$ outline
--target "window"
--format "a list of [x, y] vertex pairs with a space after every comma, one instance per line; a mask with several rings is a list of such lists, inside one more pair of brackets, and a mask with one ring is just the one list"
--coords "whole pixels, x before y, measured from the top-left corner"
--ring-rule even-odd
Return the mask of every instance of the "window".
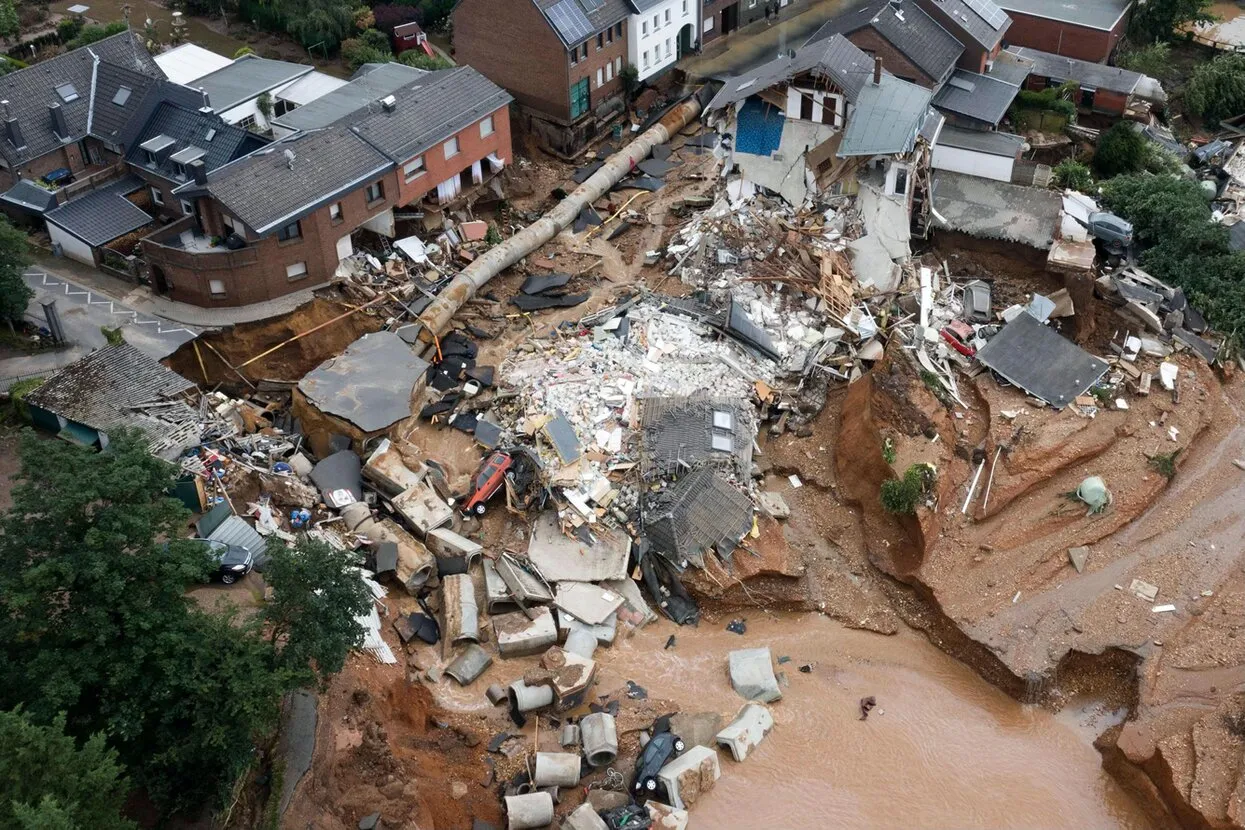
[[277, 235], [279, 241], [284, 242], [301, 239], [301, 224], [297, 220], [279, 229]]
[[649, 56], [649, 51], [645, 50], [642, 54], [642, 64], [644, 68], [648, 68], [650, 63]]
[[715, 22], [715, 17], [711, 15], [704, 20], [703, 27], [703, 32], [706, 33], [710, 32], [714, 30]]
[[183, 214], [189, 216], [194, 214], [194, 208], [191, 202], [185, 200], [181, 200], [181, 205], [183, 212]]
[[185, 180], [187, 177], [187, 172], [185, 166], [181, 163], [174, 162], [174, 174], [176, 178]]
[[336, 222], [342, 220], [342, 205], [339, 201], [330, 205], [330, 220]]
[[[254, 115], [248, 115], [236, 123], [238, 127], [249, 130], [254, 128], [258, 124]], [[755, 0], [753, 0], [754, 4]]]
[[682, 12], [683, 16], [687, 16], [689, 12], [688, 8], [688, 4], [687, 0], [682, 0]]
[[665, 55], [668, 59], [672, 53], [672, 40], [668, 37], [665, 42]]
[[614, 39], [614, 27], [611, 26], [606, 32], [606, 42], [612, 44]]
[[217, 129], [213, 127], [208, 129], [205, 134], [205, 141], [210, 142], [214, 139], [217, 134]]
[[604, 33], [598, 33], [597, 38], [597, 49], [600, 50], [604, 48]]
[[605, 67], [605, 79], [607, 83], [613, 80], [613, 63], [607, 63]]
[[652, 20], [652, 26], [655, 31], [659, 28], [659, 16], [655, 14]]
[[483, 119], [480, 123], [480, 134], [483, 139], [491, 135], [495, 132], [494, 118], [490, 115]]
[[642, 35], [648, 35], [648, 24], [646, 20], [642, 22]]
[[226, 295], [224, 282], [220, 280], [209, 280], [209, 288], [210, 292], [213, 297], [222, 297]]
[[898, 195], [906, 194], [908, 183], [908, 170], [904, 167], [898, 167], [896, 174], [894, 192]]
[[621, 39], [623, 32], [623, 26], [622, 22], [618, 22], [615, 27], [615, 36]]
[[596, 71], [596, 86], [598, 89], [603, 85], [604, 79], [604, 74], [602, 68], [598, 68]]
[[384, 198], [383, 182], [378, 181], [369, 185], [366, 190], [366, 200], [369, 205]]
[[163, 196], [160, 190], [153, 186], [150, 191], [153, 203], [162, 207], [165, 204]]
[[622, 65], [622, 61], [621, 57], [615, 58], [614, 67], [614, 71], [615, 75], [619, 75], [621, 71]]
[[132, 93], [132, 88], [125, 86], [120, 86], [117, 91], [112, 100], [112, 102], [116, 105], [124, 107]]
[[55, 87], [56, 92], [61, 98], [63, 102], [68, 103], [79, 99], [79, 95], [75, 86], [71, 83], [65, 83]]
[[570, 92], [571, 118], [576, 119], [582, 116], [588, 112], [590, 104], [588, 83], [588, 78], [583, 78], [572, 86]]
[[670, 10], [666, 9], [664, 12], [664, 23], [669, 24], [671, 20]]
[[293, 281], [301, 279], [307, 276], [307, 268], [305, 262], [298, 262], [287, 266], [286, 271], [288, 280]]
[[571, 50], [570, 55], [570, 63], [573, 67], [578, 61], [578, 47], [576, 47]]
[[158, 166], [158, 162], [156, 154], [149, 150], [145, 150], [145, 163], [149, 166]]
[[403, 170], [404, 176], [406, 182], [410, 182], [425, 173], [425, 162], [422, 155], [404, 164]]
[[458, 137], [453, 136], [443, 144], [445, 158], [448, 159], [457, 155], [460, 151]]

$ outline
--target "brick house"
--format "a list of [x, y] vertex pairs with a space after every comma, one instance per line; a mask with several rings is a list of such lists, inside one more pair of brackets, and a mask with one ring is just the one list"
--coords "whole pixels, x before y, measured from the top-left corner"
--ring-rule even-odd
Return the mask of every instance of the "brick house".
[[1086, 0], [1072, 4], [1054, 0], [1000, 0], [999, 5], [1014, 20], [1007, 34], [1008, 45], [1026, 47], [1066, 57], [1097, 63], [1106, 62], [1124, 35], [1133, 0]]
[[739, 6], [740, 0], [699, 0], [703, 5], [701, 11], [701, 43], [706, 44], [722, 36], [727, 35], [739, 28]]
[[325, 284], [333, 278], [340, 260], [354, 253], [352, 234], [362, 228], [393, 237], [395, 208], [421, 202], [441, 207], [511, 162], [509, 95], [468, 66], [432, 72], [416, 71], [415, 80], [379, 99], [341, 97], [309, 114], [334, 120], [325, 126], [300, 131], [211, 170], [212, 157], [183, 158], [187, 180], [170, 193], [186, 216], [143, 240], [143, 250], [155, 289], [175, 300], [203, 306], [237, 306], [268, 300], [291, 292]]
[[884, 70], [903, 80], [928, 88], [938, 88], [950, 77], [964, 51], [964, 45], [919, 6], [899, 0], [883, 0], [858, 9], [850, 10], [826, 22], [807, 42], [811, 44], [840, 33], [867, 55], [881, 57]]
[[456, 60], [472, 67], [513, 95], [524, 127], [532, 130], [554, 151], [570, 156], [605, 130], [624, 105], [619, 73], [628, 61], [627, 17], [633, 12], [624, 0], [460, 0], [452, 12]]
[[149, 113], [155, 93], [169, 85], [136, 33], [129, 30], [0, 78], [0, 188], [8, 190], [20, 179], [45, 179], [61, 183], [105, 172], [117, 165], [133, 135]]
[[1011, 18], [990, 0], [914, 0], [918, 5], [963, 45], [964, 50], [958, 63], [959, 68], [976, 73], [985, 73], [991, 68], [989, 64], [998, 54], [1002, 48], [1004, 36], [1011, 24]]
[[1074, 59], [1022, 47], [1009, 47], [1009, 52], [1032, 62], [1032, 69], [1025, 86], [1029, 89], [1039, 90], [1073, 81], [1080, 87], [1075, 102], [1079, 110], [1117, 117], [1123, 116], [1143, 80], [1144, 75], [1124, 69], [1088, 61]]

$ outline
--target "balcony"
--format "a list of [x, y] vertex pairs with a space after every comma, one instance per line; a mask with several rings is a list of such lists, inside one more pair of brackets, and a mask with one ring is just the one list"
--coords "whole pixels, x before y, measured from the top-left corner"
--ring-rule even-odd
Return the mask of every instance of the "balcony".
[[144, 256], [148, 261], [198, 270], [233, 269], [258, 263], [258, 251], [251, 245], [232, 250], [221, 244], [213, 244], [213, 240], [201, 231], [194, 216], [186, 216], [164, 227], [142, 240]]

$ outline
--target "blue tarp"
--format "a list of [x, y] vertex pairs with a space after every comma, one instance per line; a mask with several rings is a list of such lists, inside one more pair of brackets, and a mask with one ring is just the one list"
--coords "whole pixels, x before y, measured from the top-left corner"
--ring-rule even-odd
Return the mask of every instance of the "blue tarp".
[[778, 149], [781, 141], [785, 117], [782, 111], [756, 97], [748, 99], [738, 111], [735, 151], [758, 155], [768, 156]]

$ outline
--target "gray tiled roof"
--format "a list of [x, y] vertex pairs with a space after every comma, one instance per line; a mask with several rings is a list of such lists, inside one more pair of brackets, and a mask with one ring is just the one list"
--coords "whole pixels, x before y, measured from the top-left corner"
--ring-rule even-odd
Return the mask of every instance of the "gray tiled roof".
[[[150, 165], [140, 144], [161, 135], [175, 139], [177, 152], [194, 146], [206, 152], [201, 158], [209, 172], [263, 145], [265, 141], [247, 130], [226, 123], [216, 113], [204, 113], [170, 103], [162, 103], [141, 129], [129, 150], [127, 162], [171, 181], [176, 180], [174, 164], [171, 158], [159, 165]], [[210, 141], [206, 138], [210, 131], [214, 131]]]
[[1022, 136], [992, 131], [969, 130], [945, 125], [938, 138], [938, 145], [968, 150], [1006, 157], [1015, 158], [1025, 142]]
[[854, 101], [860, 90], [872, 74], [873, 62], [865, 53], [840, 34], [835, 33], [822, 40], [812, 42], [796, 51], [794, 56], [783, 56], [759, 66], [747, 73], [725, 79], [724, 85], [706, 107], [706, 112], [727, 107], [775, 85], [805, 73], [818, 73], [828, 78], [845, 93], [849, 101]]
[[429, 72], [394, 62], [385, 64], [376, 64], [361, 69], [349, 83], [311, 102], [275, 119], [274, 124], [290, 129], [315, 129], [327, 126], [370, 106], [376, 108], [378, 100], [417, 80]]
[[[335, 126], [321, 130], [298, 134], [272, 144], [208, 174], [208, 190], [228, 211], [257, 233], [265, 234], [374, 179], [392, 166], [392, 162], [345, 127]], [[192, 189], [193, 182], [179, 188], [176, 192]], [[295, 156], [291, 162], [286, 154], [287, 150]]]
[[513, 100], [509, 94], [468, 65], [430, 73], [413, 84], [395, 92], [396, 105], [392, 111], [380, 107], [352, 122], [351, 130], [396, 162], [407, 161]]
[[1021, 13], [1109, 32], [1133, 4], [1132, 0], [998, 0], [998, 6], [1010, 13]]
[[1061, 82], [1070, 80], [1097, 89], [1114, 91], [1125, 95], [1132, 94], [1143, 78], [1141, 74], [1116, 67], [1061, 56], [1029, 48], [1009, 47], [1008, 51], [1034, 62], [1031, 74], [1048, 77]]
[[590, 37], [623, 20], [632, 13], [626, 0], [532, 0], [568, 50], [581, 44]]
[[986, 74], [993, 78], [1018, 86], [1023, 85], [1033, 68], [1033, 60], [1026, 58], [1022, 58], [1013, 51], [1000, 50], [991, 62]]
[[127, 68], [107, 63], [100, 63], [95, 81], [95, 92], [89, 118], [89, 133], [109, 143], [127, 146], [134, 133], [141, 128], [141, 120], [150, 107], [149, 97], [159, 95], [163, 82]]
[[[0, 150], [13, 166], [60, 148], [65, 142], [54, 133], [48, 108], [50, 104], [60, 104], [69, 132], [68, 141], [77, 141], [86, 136], [96, 62], [109, 63], [158, 79], [164, 78], [135, 32], [123, 32], [90, 45], [0, 77], [0, 100], [9, 101], [9, 111], [20, 127], [25, 146], [17, 149], [7, 138], [0, 137]], [[56, 91], [56, 86], [72, 84], [77, 93], [77, 99], [66, 103]]]
[[0, 196], [1, 199], [7, 203], [30, 213], [42, 214], [56, 207], [57, 199], [55, 193], [37, 185], [28, 179], [21, 179], [14, 186]]
[[223, 112], [312, 71], [314, 67], [282, 61], [249, 56], [244, 56], [231, 64], [192, 82], [193, 88], [202, 90], [209, 95], [211, 107], [217, 112]]
[[838, 153], [839, 157], [886, 155], [907, 153], [913, 149], [917, 134], [928, 115], [931, 92], [924, 88], [884, 74], [879, 84], [867, 83], [859, 94], [854, 111], [848, 121]]
[[995, 126], [1002, 119], [1019, 91], [1019, 87], [997, 79], [959, 69], [957, 69], [952, 76], [934, 96], [933, 105], [942, 110], [971, 118]]
[[809, 40], [810, 44], [827, 38], [835, 33], [847, 35], [864, 28], [872, 28], [934, 80], [941, 80], [952, 68], [963, 52], [963, 45], [952, 35], [918, 6], [912, 3], [897, 4], [884, 0], [842, 14], [822, 25]]
[[141, 188], [144, 183], [137, 176], [129, 175], [121, 180], [93, 190], [60, 206], [45, 215], [46, 220], [62, 228], [93, 247], [103, 245], [118, 237], [151, 223], [153, 218], [128, 200], [125, 195]]
[[52, 376], [48, 381], [27, 396], [29, 403], [40, 408], [95, 429], [103, 431], [125, 426], [137, 426], [132, 408], [141, 404], [172, 398], [194, 388], [194, 384], [172, 371], [130, 344], [123, 343], [103, 348], [90, 354]]
[[1009, 17], [999, 26], [994, 26], [977, 10], [963, 0], [925, 0], [952, 18], [966, 34], [970, 36], [976, 43], [987, 50], [991, 50], [998, 45], [1004, 34], [1012, 23]]

